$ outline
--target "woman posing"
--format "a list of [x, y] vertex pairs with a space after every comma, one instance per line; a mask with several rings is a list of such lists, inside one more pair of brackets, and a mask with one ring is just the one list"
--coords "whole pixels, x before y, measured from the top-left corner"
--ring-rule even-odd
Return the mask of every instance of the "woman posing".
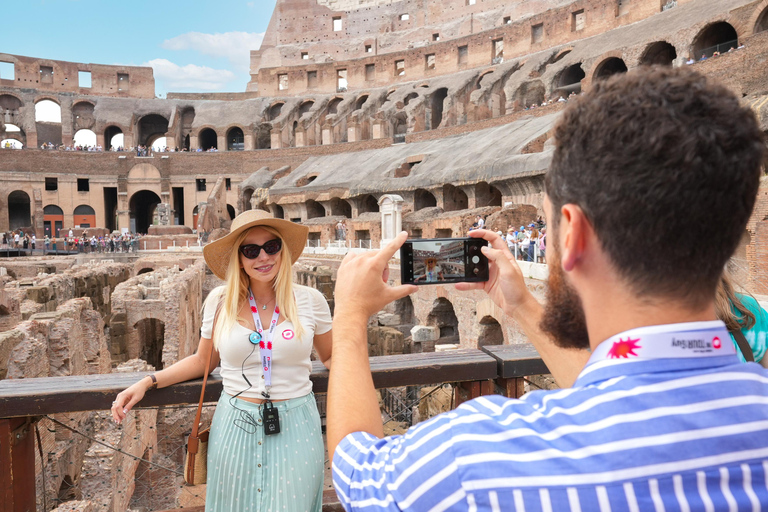
[[[112, 408], [113, 418], [119, 423], [148, 390], [200, 377], [220, 364], [224, 390], [214, 413], [209, 442], [206, 511], [321, 511], [324, 453], [319, 414], [312, 392], [310, 355], [314, 346], [321, 361], [329, 367], [331, 355], [331, 316], [327, 302], [318, 290], [292, 283], [292, 267], [306, 244], [308, 228], [274, 217], [260, 210], [249, 210], [235, 219], [228, 235], [204, 247], [205, 260], [212, 272], [226, 282], [211, 292], [205, 302], [199, 347], [196, 353], [151, 376], [146, 377], [119, 394]], [[212, 343], [213, 349], [210, 367], [204, 368]], [[279, 426], [270, 418], [277, 415]]]

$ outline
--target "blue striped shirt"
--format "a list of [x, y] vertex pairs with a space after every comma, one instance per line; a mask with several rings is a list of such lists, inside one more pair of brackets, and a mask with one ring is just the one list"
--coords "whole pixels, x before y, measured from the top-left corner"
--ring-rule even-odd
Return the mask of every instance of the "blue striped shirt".
[[690, 359], [624, 360], [587, 366], [572, 389], [531, 392], [518, 401], [497, 396], [480, 397], [409, 429], [405, 435], [379, 439], [365, 433], [352, 433], [340, 442], [333, 459], [333, 482], [345, 510], [381, 511], [411, 510], [620, 511], [707, 511], [768, 509], [768, 372], [755, 363], [743, 364], [733, 355]]

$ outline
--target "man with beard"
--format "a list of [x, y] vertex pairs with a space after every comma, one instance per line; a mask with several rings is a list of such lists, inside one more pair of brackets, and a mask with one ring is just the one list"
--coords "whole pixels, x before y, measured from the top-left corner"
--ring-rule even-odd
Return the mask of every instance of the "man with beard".
[[[560, 382], [575, 381], [572, 389], [533, 392], [518, 400], [486, 395], [413, 427], [405, 435], [384, 438], [378, 403], [367, 361], [366, 320], [388, 302], [414, 292], [415, 286], [387, 286], [387, 263], [407, 237], [404, 232], [378, 253], [347, 255], [339, 270], [335, 291], [334, 359], [329, 380], [327, 434], [336, 491], [347, 510], [748, 510], [768, 509], [768, 372], [755, 364], [740, 364], [725, 327], [715, 316], [714, 291], [724, 265], [736, 248], [755, 203], [764, 151], [762, 136], [754, 116], [730, 91], [687, 69], [643, 68], [599, 83], [567, 106], [554, 129], [555, 151], [545, 180], [546, 194], [543, 206], [551, 235], [548, 262], [550, 273], [547, 303], [543, 310], [528, 291], [516, 263], [498, 234], [478, 229], [471, 236], [489, 240], [490, 281], [456, 285], [460, 290], [481, 289], [525, 329]], [[570, 357], [583, 358], [590, 351], [586, 367], [568, 362]], [[712, 232], [718, 232], [718, 243], [711, 243]]]

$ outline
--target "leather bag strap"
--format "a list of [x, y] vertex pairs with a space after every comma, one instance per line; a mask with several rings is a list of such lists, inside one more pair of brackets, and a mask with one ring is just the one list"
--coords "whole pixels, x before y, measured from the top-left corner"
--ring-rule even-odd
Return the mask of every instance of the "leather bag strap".
[[740, 329], [736, 329], [734, 330], [729, 330], [736, 342], [744, 357], [747, 362], [754, 362], [754, 355], [750, 346], [744, 335]]
[[[211, 349], [207, 355], [202, 387], [199, 402], [192, 429], [187, 445], [187, 450], [190, 455], [188, 459], [187, 473], [189, 476], [189, 481], [194, 483], [194, 463], [195, 459], [194, 455], [198, 454], [199, 440], [199, 428], [203, 403], [204, 401], [205, 390], [210, 370], [210, 366], [214, 344], [212, 338], [211, 343]], [[217, 307], [212, 327], [215, 327], [219, 314], [222, 303], [221, 299], [217, 305]]]

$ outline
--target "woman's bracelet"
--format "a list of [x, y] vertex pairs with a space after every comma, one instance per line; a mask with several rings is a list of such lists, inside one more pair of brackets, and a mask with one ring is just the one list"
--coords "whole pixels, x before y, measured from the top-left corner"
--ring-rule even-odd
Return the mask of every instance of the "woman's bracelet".
[[147, 391], [154, 389], [156, 389], [158, 385], [157, 380], [155, 374], [151, 374], [147, 376], [152, 380], [150, 381], [152, 381], [150, 386], [147, 389]]

